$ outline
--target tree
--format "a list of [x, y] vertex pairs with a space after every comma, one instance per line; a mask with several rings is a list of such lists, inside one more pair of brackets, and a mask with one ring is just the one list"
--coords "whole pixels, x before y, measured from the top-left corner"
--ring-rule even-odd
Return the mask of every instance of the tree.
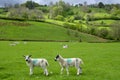
[[69, 14], [70, 8], [70, 4], [69, 3], [65, 3], [65, 2], [61, 0], [54, 5], [51, 3], [50, 7], [50, 11], [49, 18], [53, 18], [53, 19], [58, 15], [64, 16], [64, 18], [67, 14], [68, 12]]
[[82, 7], [83, 12], [85, 12], [85, 14], [88, 10], [87, 2], [85, 1], [83, 6]]
[[40, 10], [34, 9], [32, 10], [30, 10], [29, 13], [29, 18], [32, 19], [36, 20], [40, 19], [44, 19], [43, 14], [44, 13]]
[[5, 3], [4, 6], [4, 11], [7, 12], [8, 12], [9, 7], [7, 3]]
[[98, 5], [99, 8], [104, 8], [105, 7], [103, 3], [101, 2], [99, 2]]
[[20, 7], [18, 8], [11, 8], [9, 11], [8, 17], [13, 18], [17, 18], [30, 19], [35, 19], [33, 20], [38, 19], [43, 19], [44, 17], [43, 16], [43, 12], [40, 10], [35, 9], [29, 10], [28, 8], [24, 7]]
[[28, 20], [28, 12], [29, 12], [28, 8], [24, 7], [20, 7], [18, 8], [10, 8], [9, 11], [8, 17], [15, 18], [25, 18], [26, 19], [27, 18]]
[[19, 4], [15, 4], [14, 7], [15, 8], [19, 8], [21, 6]]
[[28, 1], [25, 3], [21, 5], [26, 5], [24, 6], [30, 9], [34, 9], [36, 7], [41, 6], [39, 4], [34, 2], [35, 1]]
[[113, 17], [120, 17], [120, 11], [117, 7], [113, 7], [111, 10], [111, 13]]
[[58, 15], [54, 18], [57, 20], [64, 21], [64, 17], [62, 15]]
[[102, 37], [103, 38], [107, 38], [107, 37], [109, 33], [108, 29], [104, 28], [100, 29], [98, 32], [98, 36]]
[[112, 34], [114, 39], [116, 40], [120, 40], [120, 23], [116, 22], [112, 24]]

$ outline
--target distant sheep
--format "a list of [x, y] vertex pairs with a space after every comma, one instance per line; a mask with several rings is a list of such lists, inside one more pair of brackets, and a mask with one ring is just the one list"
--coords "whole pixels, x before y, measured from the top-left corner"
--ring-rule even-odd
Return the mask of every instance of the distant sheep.
[[12, 46], [15, 46], [20, 43], [16, 41], [17, 42], [13, 42], [8, 45]]
[[68, 45], [63, 45], [63, 48], [68, 48]]
[[18, 41], [14, 42], [14, 44], [19, 44], [21, 42], [16, 42]]
[[34, 74], [33, 73], [33, 68], [36, 66], [40, 67], [44, 70], [44, 74], [47, 76], [48, 76], [48, 72], [47, 67], [49, 65], [47, 60], [43, 58], [36, 58], [38, 59], [34, 58], [31, 58], [31, 55], [26, 55], [28, 56], [24, 56], [26, 63], [30, 68], [30, 75]]
[[27, 44], [27, 42], [23, 42], [23, 44]]
[[55, 61], [59, 61], [60, 64], [62, 68], [61, 69], [61, 75], [62, 73], [64, 68], [66, 68], [67, 74], [68, 75], [69, 75], [69, 71], [68, 70], [69, 66], [73, 66], [77, 68], [77, 74], [78, 76], [81, 72], [82, 74], [82, 67], [81, 69], [80, 64], [83, 64], [83, 61], [79, 58], [64, 58], [60, 55], [58, 55], [55, 57]]
[[8, 45], [12, 46], [16, 46], [16, 44], [12, 43]]

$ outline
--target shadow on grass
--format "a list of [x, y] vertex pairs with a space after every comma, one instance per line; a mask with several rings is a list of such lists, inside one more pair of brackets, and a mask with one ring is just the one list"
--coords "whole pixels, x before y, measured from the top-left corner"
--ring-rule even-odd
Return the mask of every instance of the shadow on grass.
[[5, 67], [0, 66], [0, 71], [5, 69]]

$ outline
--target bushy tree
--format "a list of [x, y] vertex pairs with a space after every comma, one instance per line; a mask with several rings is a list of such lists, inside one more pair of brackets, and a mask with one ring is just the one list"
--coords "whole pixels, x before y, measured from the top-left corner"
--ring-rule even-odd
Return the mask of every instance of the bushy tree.
[[58, 15], [54, 18], [57, 20], [64, 21], [64, 17], [62, 15]]
[[114, 7], [111, 9], [111, 13], [113, 17], [120, 17], [120, 9], [116, 8], [118, 7]]
[[99, 2], [98, 5], [99, 8], [104, 8], [105, 7], [103, 3], [101, 2]]
[[70, 13], [71, 14], [69, 10], [70, 10], [70, 5], [69, 4], [64, 2], [64, 1], [61, 0], [54, 5], [52, 4], [50, 7], [50, 11], [49, 18], [53, 18], [53, 19], [58, 15], [66, 16], [68, 12], [68, 15]]
[[9, 11], [8, 17], [15, 18], [28, 18], [28, 15], [29, 9], [28, 9], [25, 7], [21, 7], [17, 8], [10, 8]]
[[26, 5], [24, 6], [30, 9], [34, 9], [36, 7], [41, 6], [39, 4], [33, 1], [28, 1], [25, 3], [21, 5]]
[[59, 6], [54, 6], [56, 7], [52, 7], [52, 9], [50, 11], [50, 18], [55, 19], [56, 16], [58, 15], [62, 15], [63, 9], [63, 7]]
[[34, 9], [32, 10], [30, 10], [29, 13], [29, 19], [36, 19], [34, 20], [38, 19], [36, 20], [40, 19], [44, 19], [43, 14], [44, 13], [40, 10]]
[[109, 33], [108, 29], [104, 28], [100, 29], [98, 32], [98, 36], [102, 37], [103, 38], [107, 38], [107, 37]]
[[68, 22], [74, 22], [74, 18], [75, 20], [74, 16], [69, 16], [71, 17], [67, 17], [66, 20]]
[[9, 11], [8, 17], [12, 18], [16, 18], [29, 19], [43, 19], [44, 18], [43, 15], [42, 11], [40, 10], [35, 9], [31, 10], [27, 9], [29, 8], [24, 7], [20, 7], [18, 8], [11, 8]]
[[120, 23], [116, 22], [114, 24], [113, 22], [111, 29], [112, 27], [112, 34], [114, 39], [116, 40], [120, 40]]

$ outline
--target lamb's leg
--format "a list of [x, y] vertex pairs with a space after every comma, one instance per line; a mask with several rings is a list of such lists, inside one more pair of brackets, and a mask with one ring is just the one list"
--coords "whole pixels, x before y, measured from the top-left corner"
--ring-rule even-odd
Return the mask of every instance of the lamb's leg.
[[68, 67], [66, 67], [67, 75], [69, 75], [69, 72]]
[[82, 73], [82, 69], [83, 68], [79, 67], [77, 69], [77, 75], [81, 74]]
[[48, 76], [48, 71], [46, 67], [44, 70], [45, 71], [45, 75]]
[[44, 73], [47, 77], [48, 75], [48, 71], [46, 67], [44, 66], [42, 66], [43, 71], [44, 69]]
[[34, 74], [33, 73], [33, 67], [30, 67], [30, 75]]
[[63, 72], [64, 68], [62, 66], [61, 70], [61, 74], [63, 74]]
[[77, 75], [81, 74], [80, 73], [80, 68], [77, 68]]
[[79, 71], [80, 75], [82, 73], [82, 69], [83, 68], [79, 67], [80, 70]]

